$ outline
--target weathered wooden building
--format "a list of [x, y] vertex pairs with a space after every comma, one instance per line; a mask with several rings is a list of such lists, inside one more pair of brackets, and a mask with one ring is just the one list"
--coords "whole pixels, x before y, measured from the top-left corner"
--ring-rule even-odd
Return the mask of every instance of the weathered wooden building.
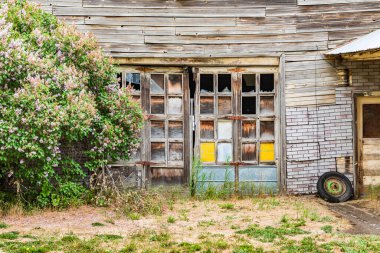
[[192, 157], [199, 157], [215, 183], [227, 180], [263, 184], [291, 193], [314, 193], [318, 177], [326, 171], [339, 171], [349, 176], [358, 191], [363, 186], [380, 182], [380, 98], [380, 71], [379, 48], [359, 48], [355, 51], [328, 53], [343, 44], [380, 28], [380, 2], [375, 0], [173, 0], [39, 0], [44, 9], [69, 22], [74, 22], [80, 30], [92, 32], [106, 52], [115, 58], [120, 65], [122, 86], [133, 85], [135, 96], [149, 116], [142, 134], [143, 140], [140, 154], [134, 164], [147, 166], [151, 182], [185, 182], [189, 180]]

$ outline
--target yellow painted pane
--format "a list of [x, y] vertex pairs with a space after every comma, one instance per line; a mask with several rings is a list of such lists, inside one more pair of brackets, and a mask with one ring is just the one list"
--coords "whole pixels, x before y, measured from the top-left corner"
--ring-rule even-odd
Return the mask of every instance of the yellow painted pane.
[[274, 161], [274, 143], [261, 143], [260, 148], [260, 161], [263, 162], [269, 162]]
[[200, 146], [200, 158], [201, 162], [215, 162], [215, 144], [213, 143], [201, 143]]

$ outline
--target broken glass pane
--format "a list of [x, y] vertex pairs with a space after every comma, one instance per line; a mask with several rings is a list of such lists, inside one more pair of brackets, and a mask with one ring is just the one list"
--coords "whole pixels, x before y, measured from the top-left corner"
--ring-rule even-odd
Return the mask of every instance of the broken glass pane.
[[261, 74], [260, 77], [260, 92], [274, 92], [274, 74]]
[[151, 138], [165, 138], [165, 122], [163, 121], [151, 121]]
[[136, 91], [140, 91], [141, 88], [140, 83], [140, 74], [138, 73], [126, 73], [126, 85], [131, 87], [132, 89]]
[[165, 109], [164, 102], [165, 101], [164, 97], [151, 97], [151, 114], [163, 114], [165, 113]]
[[156, 161], [165, 161], [165, 143], [157, 142], [152, 142], [151, 145], [151, 160]]
[[200, 138], [203, 139], [214, 139], [214, 121], [201, 121], [200, 124]]
[[266, 115], [264, 116], [274, 115], [274, 98], [272, 95], [271, 97], [267, 96], [261, 96], [260, 99], [260, 115]]
[[168, 88], [168, 93], [171, 94], [181, 94], [182, 92], [182, 75], [180, 74], [171, 74], [169, 75]]
[[169, 143], [169, 160], [172, 161], [182, 161], [183, 159], [183, 144], [181, 143]]
[[254, 143], [245, 143], [243, 144], [242, 145], [242, 160], [245, 161], [256, 161], [256, 144]]
[[244, 138], [248, 138], [255, 139], [256, 137], [256, 121], [243, 121], [242, 124], [242, 137]]
[[180, 121], [170, 121], [169, 124], [169, 138], [183, 138], [183, 123]]
[[256, 90], [256, 75], [254, 74], [243, 74], [242, 77], [242, 92], [255, 92]]
[[200, 100], [200, 113], [203, 114], [213, 114], [214, 112], [214, 97], [210, 97], [208, 96], [206, 97], [201, 97]]
[[231, 97], [218, 97], [218, 114], [220, 115], [227, 114], [231, 114], [232, 112], [232, 106]]
[[217, 161], [220, 162], [226, 162], [232, 161], [232, 143], [218, 143], [217, 154]]
[[151, 74], [150, 87], [151, 94], [152, 93], [164, 93], [164, 75], [162, 74]]
[[242, 100], [242, 114], [256, 114], [256, 97], [244, 97], [243, 95]]
[[218, 77], [218, 92], [229, 93], [231, 92], [231, 74], [219, 74]]
[[224, 121], [218, 121], [217, 131], [218, 133], [218, 139], [232, 139], [232, 121], [222, 120]]
[[213, 74], [201, 74], [200, 77], [200, 92], [203, 93], [213, 93], [214, 91], [214, 78]]
[[180, 97], [169, 97], [168, 102], [168, 114], [181, 114], [182, 112], [182, 98]]
[[274, 121], [261, 121], [260, 124], [260, 139], [263, 140], [273, 140], [274, 138]]

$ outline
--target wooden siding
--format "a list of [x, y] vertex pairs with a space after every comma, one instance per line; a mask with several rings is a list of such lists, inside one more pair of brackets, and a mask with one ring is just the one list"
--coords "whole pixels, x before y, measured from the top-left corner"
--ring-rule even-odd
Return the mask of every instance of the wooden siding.
[[146, 0], [134, 1], [112, 0], [35, 0], [43, 5], [44, 9], [71, 23], [76, 23], [81, 31], [89, 31], [95, 34], [105, 51], [116, 58], [135, 57], [197, 58], [224, 57], [285, 57], [285, 90], [287, 106], [311, 106], [335, 103], [335, 88], [342, 84], [333, 60], [326, 60], [322, 53], [349, 40], [380, 28], [380, 6], [378, 1], [352, 0], [275, 0], [271, 1], [261, 0], [250, 1], [242, 0]]

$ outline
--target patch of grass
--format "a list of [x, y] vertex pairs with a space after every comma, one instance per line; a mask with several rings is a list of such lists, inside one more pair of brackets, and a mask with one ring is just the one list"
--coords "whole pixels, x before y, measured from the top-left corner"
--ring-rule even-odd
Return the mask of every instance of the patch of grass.
[[105, 226], [103, 223], [99, 222], [95, 222], [91, 224], [93, 227], [101, 227]]
[[19, 238], [19, 232], [15, 231], [11, 231], [13, 232], [8, 232], [0, 234], [0, 239], [14, 240]]
[[167, 224], [168, 223], [174, 224], [176, 220], [175, 217], [171, 216], [168, 216], [167, 220]]
[[294, 219], [287, 217], [289, 216], [283, 215], [280, 221], [282, 227], [287, 228], [296, 228], [307, 225], [306, 224], [306, 221], [302, 218], [298, 218]]
[[264, 252], [263, 248], [256, 248], [251, 245], [247, 244], [243, 244], [245, 245], [240, 245], [234, 248], [233, 253], [264, 253]]
[[258, 239], [259, 241], [266, 242], [272, 242], [276, 239], [278, 238], [282, 238], [286, 235], [292, 235], [305, 234], [309, 233], [296, 227], [286, 228], [288, 227], [279, 227], [277, 228], [269, 226], [262, 228], [255, 224], [255, 225], [250, 226], [246, 229], [237, 231], [236, 233], [241, 234], [245, 234], [249, 236], [250, 237]]
[[260, 210], [270, 210], [275, 208], [279, 206], [280, 206], [280, 201], [275, 197], [266, 197], [264, 198], [255, 198], [253, 201], [253, 203], [257, 205], [259, 211]]
[[0, 222], [0, 229], [4, 229], [9, 227], [6, 223]]
[[231, 225], [231, 227], [229, 228], [234, 229], [240, 229], [240, 226], [236, 225]]
[[128, 213], [127, 216], [129, 219], [134, 220], [138, 220], [142, 217], [141, 216], [139, 213], [131, 212], [133, 213]]
[[235, 208], [234, 204], [230, 203], [225, 203], [217, 205], [222, 209], [231, 210], [235, 209]]
[[68, 235], [66, 235], [61, 238], [61, 241], [65, 243], [71, 242], [69, 243], [74, 242], [80, 240], [76, 235], [70, 234]]
[[224, 250], [228, 248], [229, 247], [228, 243], [223, 240], [218, 240], [218, 242], [217, 240], [215, 244], [216, 248], [217, 248], [221, 250]]
[[137, 252], [137, 245], [135, 243], [131, 243], [127, 245], [124, 248], [119, 251], [119, 253], [132, 253]]
[[214, 225], [217, 223], [213, 220], [209, 220], [211, 221], [199, 221], [198, 224], [199, 227], [209, 227]]
[[182, 252], [196, 252], [201, 250], [203, 248], [198, 244], [186, 242], [183, 242], [178, 245], [178, 246], [182, 248], [184, 251]]
[[106, 223], [110, 224], [115, 225], [115, 221], [113, 219], [109, 218], [103, 221], [107, 222]]
[[322, 226], [321, 229], [323, 231], [326, 233], [332, 233], [333, 227], [330, 225], [324, 225], [326, 226]]
[[153, 234], [149, 239], [151, 241], [164, 242], [169, 240], [170, 239], [170, 235], [169, 234], [165, 232], [162, 232], [157, 234], [158, 233]]
[[123, 239], [123, 237], [119, 235], [111, 234], [100, 234], [95, 236], [97, 237], [104, 240], [111, 241], [116, 240]]

